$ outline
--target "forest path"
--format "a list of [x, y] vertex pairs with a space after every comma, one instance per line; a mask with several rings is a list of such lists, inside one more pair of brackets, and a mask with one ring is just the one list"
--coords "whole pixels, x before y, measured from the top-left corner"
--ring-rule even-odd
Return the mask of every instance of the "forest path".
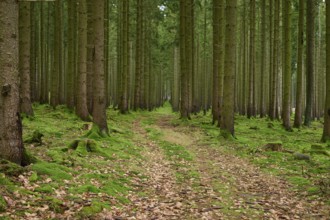
[[[330, 219], [329, 207], [318, 201], [309, 200], [290, 189], [286, 181], [275, 176], [265, 173], [246, 160], [230, 154], [219, 147], [208, 146], [205, 142], [207, 138], [199, 127], [174, 126], [171, 122], [174, 116], [170, 115], [161, 115], [152, 123], [142, 123], [149, 118], [142, 117], [135, 121], [131, 128], [135, 131], [135, 143], [145, 149], [143, 156], [145, 160], [140, 165], [141, 171], [148, 177], [143, 181], [137, 184], [140, 194], [133, 193], [128, 197], [133, 203], [120, 212], [120, 218], [109, 218], [112, 219], [222, 219]], [[186, 161], [181, 155], [190, 155]]]

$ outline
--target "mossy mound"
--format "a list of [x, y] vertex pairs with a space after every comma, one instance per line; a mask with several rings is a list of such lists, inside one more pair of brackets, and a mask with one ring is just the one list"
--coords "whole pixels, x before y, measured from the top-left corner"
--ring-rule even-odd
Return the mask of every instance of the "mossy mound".
[[35, 163], [39, 160], [38, 159], [25, 149], [24, 149], [22, 157], [22, 161], [21, 165], [24, 166], [31, 165], [29, 164]]
[[330, 157], [330, 153], [325, 146], [318, 144], [312, 144], [310, 150], [305, 150], [304, 153], [314, 154], [328, 156], [326, 157]]
[[79, 216], [81, 218], [89, 218], [101, 212], [105, 208], [110, 208], [109, 206], [103, 203], [95, 201], [93, 201], [90, 206], [87, 206], [85, 207], [80, 211]]
[[42, 175], [47, 175], [54, 180], [63, 181], [64, 179], [68, 180], [72, 179], [72, 176], [70, 172], [71, 170], [68, 168], [64, 166], [54, 163], [43, 162], [39, 162], [37, 163], [32, 165], [31, 169], [35, 171], [37, 174]]
[[32, 134], [32, 136], [28, 137], [25, 141], [24, 139], [24, 143], [32, 144], [35, 143], [39, 145], [42, 145], [42, 137], [44, 137], [44, 134], [39, 131], [40, 130], [35, 130]]
[[0, 173], [4, 173], [5, 175], [12, 176], [18, 176], [24, 172], [24, 168], [23, 168], [15, 163], [13, 163], [7, 160], [1, 159], [0, 160]]
[[283, 144], [280, 142], [272, 142], [267, 144], [263, 147], [264, 152], [265, 151], [275, 151], [279, 152], [283, 151]]

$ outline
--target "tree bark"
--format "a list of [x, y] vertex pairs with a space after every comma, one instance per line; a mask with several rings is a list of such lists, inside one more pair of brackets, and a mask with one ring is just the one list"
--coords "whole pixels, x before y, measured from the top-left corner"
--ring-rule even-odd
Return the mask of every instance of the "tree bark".
[[226, 11], [226, 28], [225, 59], [225, 70], [224, 78], [223, 111], [221, 119], [221, 134], [226, 137], [231, 136], [235, 136], [234, 129], [234, 102], [235, 80], [236, 58], [236, 18], [237, 4], [237, 0], [227, 0], [226, 3], [227, 3], [225, 13]]
[[315, 12], [314, 11], [314, 7], [315, 5], [314, 0], [307, 0], [306, 11], [306, 66], [306, 105], [305, 114], [304, 125], [306, 126], [310, 126], [312, 118], [312, 112], [314, 93], [314, 47], [315, 43], [314, 30], [314, 17]]
[[255, 0], [250, 0], [250, 41], [249, 60], [250, 58], [249, 65], [249, 88], [248, 105], [247, 114], [248, 118], [254, 117], [255, 115], [255, 102], [254, 98], [255, 78], [255, 28], [256, 24], [255, 19]]
[[325, 104], [324, 121], [324, 127], [323, 132], [322, 141], [329, 141], [330, 139], [330, 0], [326, 0], [326, 100]]
[[291, 1], [289, 0], [283, 0], [282, 3], [283, 28], [282, 32], [283, 36], [283, 64], [282, 62], [283, 68], [282, 66], [283, 72], [283, 91], [284, 93], [282, 99], [283, 97], [282, 104], [283, 108], [282, 113], [283, 125], [286, 130], [291, 130], [290, 120], [291, 106], [291, 6]]
[[299, 0], [299, 12], [298, 33], [298, 44], [297, 65], [297, 75], [296, 96], [295, 117], [294, 123], [294, 127], [298, 128], [302, 125], [303, 99], [303, 58], [304, 38], [304, 26], [305, 6], [305, 0]]
[[31, 44], [30, 31], [31, 27], [30, 22], [30, 2], [21, 2], [19, 10], [20, 10], [19, 15], [19, 61], [20, 83], [20, 109], [21, 113], [23, 113], [28, 116], [33, 116], [33, 111], [31, 101], [30, 78], [30, 48]]
[[93, 96], [93, 123], [99, 128], [101, 133], [108, 136], [108, 130], [106, 112], [105, 84], [104, 61], [104, 0], [94, 0], [93, 9], [93, 16], [94, 38], [93, 44], [94, 46], [93, 67], [94, 67]]
[[19, 63], [19, 49], [18, 28], [19, 10], [18, 1], [14, 0], [8, 0], [4, 1], [0, 1], [0, 23], [3, 25], [0, 30], [0, 70], [1, 68], [0, 77], [0, 84], [1, 88], [0, 101], [0, 157], [21, 165], [23, 152], [22, 131], [22, 126], [19, 111], [19, 73], [18, 69]]
[[78, 46], [79, 44], [78, 53], [78, 66], [77, 89], [76, 98], [77, 96], [76, 106], [75, 110], [77, 115], [84, 121], [88, 121], [90, 120], [89, 116], [89, 112], [87, 106], [87, 82], [86, 84], [87, 78], [87, 5], [86, 0], [78, 0], [78, 6], [79, 18], [78, 29], [79, 33], [78, 38]]

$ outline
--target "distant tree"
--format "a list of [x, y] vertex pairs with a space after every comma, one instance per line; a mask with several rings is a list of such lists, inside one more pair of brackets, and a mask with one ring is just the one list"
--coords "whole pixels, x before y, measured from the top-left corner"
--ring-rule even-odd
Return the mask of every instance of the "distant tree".
[[136, 110], [142, 106], [141, 103], [141, 98], [142, 100], [141, 93], [142, 74], [143, 68], [143, 17], [143, 0], [136, 0], [137, 2], [136, 6], [137, 4], [136, 31], [136, 45], [135, 66], [135, 79], [134, 100], [134, 110]]
[[82, 119], [86, 121], [90, 120], [89, 116], [89, 112], [87, 106], [87, 5], [86, 0], [78, 0], [78, 8], [79, 18], [78, 29], [79, 33], [78, 38], [78, 42], [79, 46], [78, 51], [78, 69], [77, 84], [76, 97], [77, 97], [75, 110], [77, 115]]
[[283, 126], [284, 126], [286, 130], [291, 130], [290, 120], [291, 106], [291, 9], [292, 5], [291, 4], [291, 0], [283, 0], [282, 3], [282, 13], [283, 21], [282, 19], [283, 28], [282, 32], [283, 36], [282, 41], [283, 39], [283, 63], [282, 61], [283, 67], [283, 98], [282, 103], [283, 108], [282, 112]]
[[261, 87], [260, 95], [259, 110], [260, 116], [261, 118], [265, 116], [265, 79], [267, 74], [266, 67], [266, 0], [261, 0], [261, 40], [260, 45], [261, 55], [261, 60], [260, 75], [261, 73], [260, 82], [260, 89]]
[[55, 3], [55, 26], [54, 33], [55, 31], [54, 40], [55, 47], [54, 49], [53, 70], [51, 76], [51, 86], [50, 103], [52, 107], [56, 107], [60, 102], [60, 93], [59, 95], [60, 89], [59, 91], [60, 83], [60, 77], [62, 69], [61, 70], [62, 64], [61, 66], [62, 58], [61, 60], [62, 36], [62, 13], [61, 0], [57, 0]]
[[[75, 1], [69, 0], [67, 5], [68, 9], [68, 22], [67, 26], [68, 30], [67, 29], [68, 34], [67, 41], [67, 49], [68, 51], [66, 69], [67, 69], [66, 74], [66, 104], [69, 108], [73, 109], [74, 108], [75, 100], [74, 89], [75, 67], [75, 53], [76, 55], [75, 46], [76, 42], [75, 35], [76, 30], [75, 25], [76, 12], [77, 2]], [[78, 5], [79, 9], [82, 5]], [[79, 3], [83, 3], [80, 0]], [[79, 47], [83, 46], [79, 44]], [[84, 36], [80, 36], [78, 37], [82, 37]]]
[[315, 15], [315, 1], [313, 0], [307, 0], [306, 9], [306, 105], [305, 114], [304, 125], [306, 126], [310, 126], [312, 118], [312, 110], [313, 106], [314, 90], [314, 50], [315, 42], [314, 29], [315, 23], [314, 25]]
[[324, 127], [323, 132], [322, 141], [329, 141], [330, 139], [330, 0], [326, 0], [326, 49], [326, 98], [324, 114]]
[[18, 1], [14, 0], [8, 0], [4, 1], [0, 1], [0, 23], [1, 25], [0, 34], [0, 78], [1, 91], [0, 98], [0, 158], [1, 158], [20, 164], [22, 163], [23, 148], [22, 135], [22, 126], [19, 111], [19, 74], [18, 70], [19, 60], [19, 46], [18, 31], [19, 10]]
[[181, 83], [181, 93], [180, 108], [180, 112], [181, 118], [186, 119], [190, 119], [191, 108], [190, 103], [190, 92], [192, 72], [193, 52], [192, 54], [193, 41], [193, 37], [192, 35], [194, 28], [193, 29], [194, 24], [191, 20], [193, 15], [193, 9], [194, 7], [193, 0], [180, 0], [180, 61]]
[[255, 85], [256, 87], [255, 80], [255, 39], [256, 19], [255, 4], [256, 4], [255, 0], [250, 0], [250, 39], [249, 46], [250, 44], [249, 55], [249, 85], [248, 89], [249, 93], [248, 98], [248, 103], [247, 114], [248, 118], [253, 117], [254, 117], [256, 113], [255, 104]]
[[224, 22], [225, 18], [224, 14], [225, 0], [213, 0], [213, 92], [212, 107], [213, 123], [217, 122], [220, 126], [221, 109], [221, 105], [223, 96], [223, 74], [224, 66], [223, 68], [224, 62], [224, 48], [223, 44], [224, 40]]
[[93, 22], [94, 38], [93, 43], [94, 47], [93, 64], [94, 70], [93, 68], [94, 73], [93, 90], [93, 122], [100, 130], [103, 135], [108, 135], [108, 130], [106, 112], [105, 84], [104, 61], [104, 5], [104, 0], [94, 0], [93, 5]]
[[121, 80], [120, 82], [121, 84], [120, 89], [121, 87], [120, 94], [120, 102], [119, 106], [120, 112], [124, 114], [128, 112], [129, 108], [128, 98], [129, 94], [128, 90], [129, 86], [129, 69], [130, 71], [129, 62], [129, 0], [122, 0], [121, 3], [121, 18], [119, 22], [121, 27], [120, 32], [121, 30], [120, 45], [121, 49], [118, 54], [119, 56], [121, 66], [120, 69], [120, 74]]
[[274, 12], [273, 32], [272, 55], [272, 65], [273, 65], [272, 69], [271, 82], [270, 91], [271, 95], [269, 112], [269, 116], [271, 120], [273, 120], [277, 118], [278, 104], [277, 100], [278, 98], [278, 91], [279, 59], [279, 48], [280, 44], [279, 39], [280, 13], [280, 0], [274, 0], [273, 2], [275, 7]]
[[305, 0], [299, 0], [299, 11], [298, 32], [298, 42], [297, 40], [298, 45], [297, 64], [297, 76], [296, 97], [296, 103], [295, 114], [294, 127], [299, 128], [302, 124], [303, 104], [303, 58], [304, 38], [304, 26], [305, 6]]
[[225, 67], [224, 65], [225, 71], [224, 78], [223, 107], [222, 105], [223, 111], [221, 119], [221, 132], [223, 136], [229, 136], [227, 135], [233, 136], [235, 135], [234, 130], [234, 103], [235, 79], [236, 57], [236, 18], [237, 4], [237, 0], [227, 0], [226, 8], [225, 12], [226, 12], [226, 31], [225, 37], [226, 35], [225, 52]]
[[21, 112], [29, 116], [33, 116], [33, 111], [31, 101], [30, 78], [30, 50], [31, 43], [30, 32], [31, 28], [30, 21], [31, 21], [30, 16], [30, 2], [21, 2], [19, 9], [19, 61], [20, 83], [20, 106]]

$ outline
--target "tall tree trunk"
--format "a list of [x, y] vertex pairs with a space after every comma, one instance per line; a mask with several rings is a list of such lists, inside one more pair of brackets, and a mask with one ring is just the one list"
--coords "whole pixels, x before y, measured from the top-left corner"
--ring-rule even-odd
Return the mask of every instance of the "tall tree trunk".
[[315, 4], [314, 0], [307, 0], [306, 21], [306, 77], [307, 75], [306, 82], [306, 105], [305, 116], [304, 125], [309, 127], [312, 119], [312, 118], [313, 96], [314, 98], [314, 47], [315, 43], [314, 30], [314, 17], [315, 19], [314, 13], [315, 15], [314, 8]]
[[260, 97], [259, 110], [260, 116], [261, 118], [265, 116], [265, 77], [267, 72], [266, 71], [266, 0], [262, 0], [261, 3], [262, 4], [261, 7], [261, 61], [260, 74], [261, 72], [260, 81]]
[[93, 43], [94, 39], [93, 32], [94, 34], [93, 13], [93, 2], [91, 1], [87, 1], [87, 52], [87, 101], [87, 105], [89, 113], [92, 114], [93, 112], [93, 99], [94, 91], [93, 93], [94, 81], [94, 71], [93, 58], [94, 50]]
[[60, 66], [61, 58], [61, 48], [60, 44], [62, 44], [61, 39], [61, 18], [62, 20], [61, 11], [62, 11], [61, 6], [61, 0], [57, 0], [55, 3], [55, 28], [54, 43], [55, 47], [54, 50], [53, 69], [51, 77], [51, 97], [50, 102], [51, 106], [55, 108], [60, 102], [59, 97], [60, 99], [59, 92], [60, 84], [61, 64]]
[[104, 61], [104, 0], [94, 0], [93, 9], [93, 15], [94, 39], [93, 43], [94, 47], [93, 66], [94, 67], [93, 96], [93, 122], [100, 130], [103, 135], [108, 135], [108, 130], [106, 112], [105, 84]]
[[0, 77], [0, 83], [1, 87], [0, 102], [0, 158], [12, 161], [18, 164], [22, 163], [23, 148], [22, 135], [22, 126], [19, 111], [19, 75], [18, 71], [19, 51], [18, 27], [19, 11], [18, 1], [14, 0], [9, 0], [5, 1], [0, 1], [0, 22], [2, 26], [0, 30], [0, 70], [1, 68]]
[[[67, 106], [71, 109], [73, 109], [74, 105], [74, 85], [75, 56], [75, 30], [76, 32], [75, 23], [75, 18], [76, 18], [75, 14], [76, 1], [68, 1], [68, 31], [67, 29], [68, 35], [67, 41], [68, 55], [67, 61], [66, 88], [66, 102]], [[79, 48], [83, 45], [79, 44]], [[80, 8], [80, 5], [77, 6]]]
[[119, 54], [121, 58], [121, 63], [122, 67], [121, 68], [122, 72], [120, 73], [121, 75], [121, 86], [120, 103], [119, 108], [121, 113], [124, 114], [128, 112], [128, 96], [129, 74], [129, 0], [123, 0], [122, 3], [122, 21], [121, 19], [122, 25], [122, 36], [121, 40], [122, 48], [121, 54]]
[[20, 111], [28, 116], [33, 116], [33, 111], [31, 102], [30, 77], [30, 47], [31, 43], [30, 32], [31, 27], [30, 22], [31, 21], [30, 16], [30, 2], [21, 2], [19, 10], [20, 10], [19, 21], [19, 61], [20, 83]]
[[180, 58], [181, 80], [181, 95], [180, 110], [180, 114], [182, 119], [190, 119], [190, 85], [192, 70], [192, 61], [193, 57], [192, 50], [193, 38], [192, 36], [193, 22], [189, 21], [192, 17], [192, 11], [194, 6], [193, 4], [193, 0], [180, 0]]
[[88, 121], [90, 120], [89, 116], [89, 112], [87, 106], [87, 82], [86, 84], [87, 78], [87, 5], [86, 0], [78, 0], [78, 6], [79, 18], [78, 29], [79, 33], [78, 38], [78, 42], [79, 46], [78, 51], [78, 70], [77, 85], [76, 98], [77, 96], [76, 106], [75, 110], [77, 115], [84, 121]]
[[326, 97], [324, 115], [324, 128], [323, 130], [322, 141], [329, 141], [330, 139], [330, 0], [326, 0]]
[[304, 26], [305, 6], [305, 0], [299, 0], [299, 12], [298, 33], [298, 44], [297, 65], [297, 75], [296, 96], [295, 117], [294, 123], [294, 127], [298, 128], [302, 125], [303, 99], [303, 58], [304, 38]]
[[143, 51], [142, 43], [143, 39], [143, 1], [141, 0], [137, 0], [137, 17], [136, 22], [137, 20], [136, 29], [136, 43], [135, 68], [135, 79], [134, 100], [134, 110], [136, 110], [141, 107], [141, 84], [142, 80], [141, 79], [142, 71]]
[[[35, 102], [38, 98], [37, 93], [37, 70], [36, 66], [37, 62], [37, 42], [38, 26], [36, 22], [37, 22], [38, 13], [36, 9], [37, 8], [35, 4], [32, 4], [30, 8], [30, 23], [31, 28], [30, 41], [30, 80], [31, 98], [31, 102]], [[32, 13], [33, 16], [31, 16]]]
[[283, 126], [284, 126], [286, 130], [291, 130], [290, 120], [291, 106], [291, 6], [291, 0], [283, 0], [282, 3], [283, 28], [282, 32], [283, 36], [283, 64], [282, 62], [283, 68], [282, 66], [283, 72], [283, 91], [284, 93], [282, 99], [283, 97], [282, 104], [283, 108], [282, 112]]
[[219, 50], [220, 44], [219, 39], [220, 19], [220, 15], [221, 11], [220, 10], [220, 6], [221, 2], [218, 0], [213, 0], [213, 84], [212, 105], [212, 112], [213, 118], [212, 123], [214, 123], [218, 121], [219, 115], [219, 108], [220, 110], [219, 101], [219, 96], [218, 92], [219, 82], [219, 56], [220, 48]]
[[222, 135], [226, 137], [235, 135], [234, 130], [234, 103], [235, 79], [236, 57], [236, 18], [237, 4], [237, 0], [226, 0], [226, 28], [225, 59], [225, 70], [224, 78], [223, 111], [221, 119], [222, 120], [221, 125], [221, 131]]
[[250, 60], [249, 65], [249, 88], [248, 105], [247, 114], [248, 118], [256, 116], [255, 115], [255, 107], [254, 98], [255, 78], [255, 28], [256, 24], [255, 19], [255, 0], [250, 0], [250, 45], [249, 56]]

